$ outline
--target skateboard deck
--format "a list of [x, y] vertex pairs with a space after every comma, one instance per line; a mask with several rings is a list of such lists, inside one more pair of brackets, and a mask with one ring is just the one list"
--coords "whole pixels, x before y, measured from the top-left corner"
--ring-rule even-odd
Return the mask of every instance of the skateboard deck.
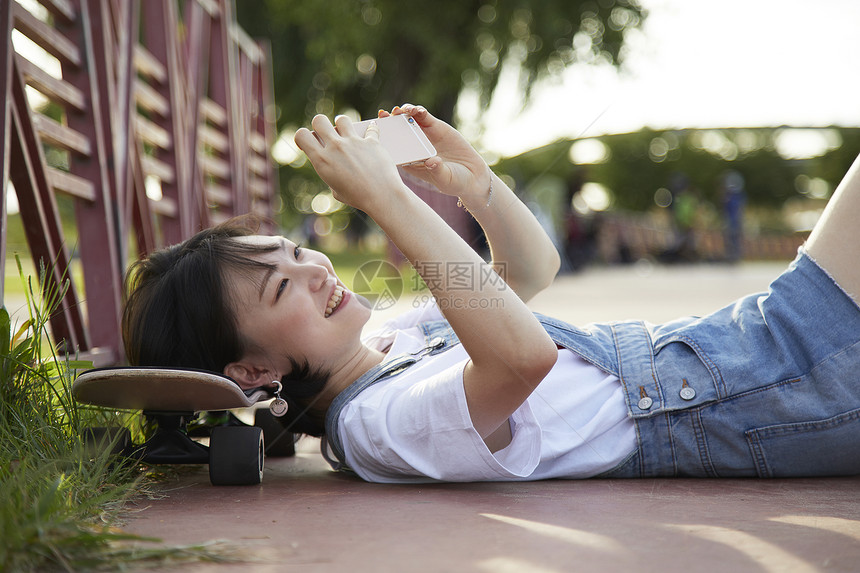
[[174, 412], [194, 412], [223, 410], [252, 407], [260, 401], [271, 397], [262, 389], [248, 397], [234, 381], [224, 376], [211, 372], [175, 369], [126, 367], [89, 370], [79, 375], [73, 385], [73, 395], [79, 402], [111, 408]]
[[[87, 442], [97, 448], [106, 446], [111, 453], [155, 464], [209, 464], [210, 481], [215, 485], [254, 485], [262, 480], [265, 447], [264, 428], [226, 421], [210, 427], [208, 445], [195, 440], [188, 434], [188, 423], [204, 412], [249, 408], [272, 397], [264, 390], [258, 390], [248, 397], [232, 379], [212, 372], [166, 368], [111, 367], [86, 371], [79, 375], [72, 386], [73, 396], [78, 402], [115, 409], [142, 410], [144, 415], [156, 424], [154, 431], [143, 444], [134, 445], [128, 428], [88, 428], [83, 431]], [[274, 432], [276, 440], [287, 431], [277, 427]], [[257, 409], [256, 414], [269, 411]], [[292, 447], [292, 440], [285, 440]]]

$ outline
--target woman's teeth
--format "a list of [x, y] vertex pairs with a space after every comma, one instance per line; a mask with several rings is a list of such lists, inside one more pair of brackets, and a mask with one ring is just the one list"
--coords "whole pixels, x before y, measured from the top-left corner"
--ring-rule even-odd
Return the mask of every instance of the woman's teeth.
[[334, 311], [342, 301], [344, 289], [339, 285], [337, 285], [331, 298], [328, 302], [327, 307], [325, 313], [325, 317], [329, 317]]

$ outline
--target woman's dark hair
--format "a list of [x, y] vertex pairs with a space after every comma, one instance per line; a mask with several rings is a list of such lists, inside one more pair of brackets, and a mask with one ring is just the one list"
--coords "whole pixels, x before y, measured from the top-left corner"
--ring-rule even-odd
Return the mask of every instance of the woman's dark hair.
[[[238, 361], [248, 349], [248, 343], [239, 332], [234, 303], [230, 299], [229, 282], [232, 276], [253, 280], [274, 266], [257, 260], [253, 256], [277, 250], [278, 246], [253, 244], [234, 239], [255, 234], [259, 223], [253, 218], [239, 217], [200, 232], [184, 242], [155, 252], [131, 265], [126, 276], [122, 329], [127, 360], [133, 366], [192, 368], [222, 373], [229, 363]], [[280, 420], [294, 432], [322, 435], [324, 413], [313, 408], [314, 399], [329, 378], [325, 373], [313, 371], [307, 363], [299, 363], [291, 357], [292, 371], [282, 379], [282, 395], [290, 405], [289, 414]]]

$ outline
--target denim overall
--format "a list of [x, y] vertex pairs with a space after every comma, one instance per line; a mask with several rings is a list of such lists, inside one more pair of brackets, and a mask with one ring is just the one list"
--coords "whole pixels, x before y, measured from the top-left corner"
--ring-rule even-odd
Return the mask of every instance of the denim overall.
[[[602, 370], [615, 376], [623, 383], [629, 415], [635, 420], [638, 447], [624, 462], [600, 477], [643, 477], [676, 476], [726, 477], [754, 476], [769, 477], [851, 475], [860, 473], [860, 308], [804, 253], [762, 294], [749, 296], [704, 318], [691, 317], [656, 326], [638, 320], [576, 327], [542, 315], [535, 315], [558, 346], [567, 348]], [[422, 357], [445, 351], [458, 341], [446, 321], [422, 323], [428, 345], [422, 351], [393, 359], [370, 370], [335, 398], [326, 416], [327, 442], [340, 462], [329, 460], [336, 469], [347, 469], [336, 426], [341, 409], [363, 389], [419, 361]]]

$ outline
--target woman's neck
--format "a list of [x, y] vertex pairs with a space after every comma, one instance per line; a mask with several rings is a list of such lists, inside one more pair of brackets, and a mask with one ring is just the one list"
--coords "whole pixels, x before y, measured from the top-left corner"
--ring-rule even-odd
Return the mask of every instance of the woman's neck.
[[384, 352], [370, 348], [361, 343], [359, 350], [354, 354], [332, 373], [327, 384], [319, 395], [316, 406], [326, 410], [337, 395], [370, 369], [381, 363], [385, 356]]

